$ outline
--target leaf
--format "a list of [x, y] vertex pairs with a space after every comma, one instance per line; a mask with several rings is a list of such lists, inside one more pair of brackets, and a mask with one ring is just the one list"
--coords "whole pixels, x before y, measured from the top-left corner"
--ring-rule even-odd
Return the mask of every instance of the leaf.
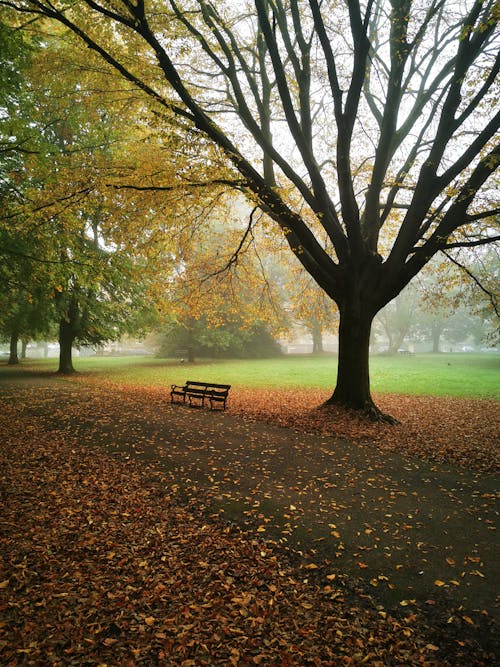
[[102, 642], [107, 646], [112, 646], [118, 642], [118, 640], [114, 638], [107, 638]]

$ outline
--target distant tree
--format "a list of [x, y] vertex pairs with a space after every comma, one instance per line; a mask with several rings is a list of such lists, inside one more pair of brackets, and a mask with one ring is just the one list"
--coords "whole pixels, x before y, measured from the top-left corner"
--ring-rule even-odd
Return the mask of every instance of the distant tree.
[[431, 340], [433, 353], [441, 351], [441, 341], [460, 342], [471, 336], [476, 339], [476, 345], [493, 343], [498, 336], [500, 317], [498, 306], [498, 281], [500, 274], [498, 257], [492, 246], [475, 253], [473, 259], [467, 257], [470, 269], [465, 268], [464, 262], [451, 263], [433, 261], [414, 284], [419, 296], [419, 301], [414, 310], [415, 318], [413, 333], [422, 340]]
[[[266, 212], [281, 230], [296, 258], [338, 307], [340, 315], [337, 385], [329, 401], [365, 410], [374, 417], [383, 418], [371, 399], [369, 377], [369, 342], [373, 318], [381, 308], [395, 298], [436, 254], [498, 241], [499, 236], [492, 223], [499, 210], [491, 179], [498, 166], [500, 149], [497, 142], [499, 121], [497, 78], [500, 66], [497, 0], [466, 0], [462, 3], [372, 0], [339, 3], [334, 0], [257, 0], [240, 3], [204, 0], [169, 1], [162, 4], [121, 1], [100, 4], [90, 0], [71, 5], [62, 0], [0, 0], [1, 4], [29, 17], [47, 17], [75, 34], [108, 65], [148, 97], [151, 116], [185, 129], [186, 142], [202, 136], [218, 148], [234, 175], [233, 182]], [[385, 230], [394, 235], [388, 244]]]
[[[167, 319], [165, 340], [161, 350], [170, 356], [180, 350], [189, 361], [201, 356], [218, 357], [246, 357], [273, 356], [281, 351], [272, 334], [282, 330], [284, 319], [278, 292], [267, 281], [268, 274], [264, 264], [269, 263], [270, 258], [257, 254], [251, 238], [247, 238], [246, 246], [235, 253], [234, 249], [240, 236], [242, 225], [247, 224], [231, 201], [219, 200], [209, 215], [202, 215], [198, 224], [205, 232], [179, 236], [177, 249], [172, 251], [176, 261], [172, 265], [172, 272], [167, 283], [162, 307]], [[251, 237], [251, 217], [247, 228], [248, 236]], [[222, 225], [220, 220], [229, 217], [232, 221]]]
[[37, 261], [40, 251], [40, 237], [34, 238], [29, 234], [25, 235], [18, 233], [16, 229], [11, 230], [0, 222], [0, 337], [10, 342], [9, 364], [19, 363], [18, 350], [18, 343], [46, 335], [51, 331], [53, 318], [55, 313], [47, 286], [50, 280], [50, 267]]
[[419, 295], [413, 286], [409, 286], [404, 290], [391, 302], [380, 311], [376, 317], [376, 322], [382, 329], [389, 344], [384, 352], [389, 355], [396, 354], [399, 349], [403, 348], [404, 342], [418, 322], [419, 317], [418, 308]]
[[20, 342], [22, 346], [21, 358], [25, 358], [27, 341], [48, 335], [51, 331], [50, 313], [46, 308], [51, 306], [45, 300], [45, 303], [27, 294], [26, 290], [9, 289], [5, 294], [0, 295], [0, 307], [2, 311], [0, 318], [0, 338], [9, 341], [9, 364], [15, 364], [19, 363], [18, 347]]
[[70, 239], [59, 236], [61, 256], [70, 255], [73, 261], [59, 265], [58, 274], [59, 281], [53, 290], [53, 297], [59, 324], [59, 344], [60, 350], [59, 373], [73, 373], [72, 347], [82, 345], [99, 346], [108, 341], [118, 340], [123, 334], [142, 334], [157, 321], [155, 309], [148, 291], [148, 273], [143, 260], [126, 252], [105, 247], [106, 238], [101, 236], [101, 226], [95, 218], [89, 220], [94, 236], [89, 236], [89, 230], [83, 215], [83, 223], [80, 231], [72, 224]]
[[312, 340], [312, 350], [314, 354], [324, 353], [323, 340], [324, 334], [328, 332], [338, 333], [339, 320], [338, 311], [332, 307], [331, 300], [310, 276], [300, 266], [294, 265], [288, 270], [284, 285], [285, 299], [285, 307], [292, 321], [305, 328]]
[[215, 326], [203, 318], [198, 319], [188, 318], [181, 322], [175, 321], [168, 324], [161, 345], [159, 353], [163, 356], [170, 357], [175, 356], [183, 358], [187, 361], [193, 362], [198, 358], [264, 358], [276, 356], [281, 354], [281, 348], [271, 335], [264, 322], [254, 322], [249, 326], [243, 322], [241, 318], [233, 317]]
[[[7, 94], [7, 84], [2, 88], [6, 107], [13, 116], [24, 119], [24, 124], [8, 117], [0, 119], [0, 135], [9, 152], [2, 164], [3, 171], [0, 192], [4, 206], [0, 214], [0, 279], [3, 290], [1, 297], [0, 330], [11, 337], [11, 363], [17, 362], [17, 340], [38, 337], [56, 326], [60, 349], [59, 372], [73, 373], [72, 345], [99, 345], [109, 340], [115, 340], [123, 333], [141, 333], [156, 321], [150, 286], [162, 273], [156, 266], [146, 266], [146, 255], [154, 245], [144, 238], [150, 231], [148, 213], [104, 183], [103, 172], [113, 176], [119, 166], [123, 171], [122, 155], [113, 153], [122, 125], [119, 118], [112, 120], [94, 97], [90, 103], [78, 82], [70, 76], [59, 76], [57, 71], [46, 72], [46, 62], [72, 56], [71, 51], [50, 39], [40, 44], [21, 44], [11, 36], [19, 33], [2, 25], [3, 32], [17, 49], [7, 63], [16, 76]], [[11, 58], [29, 48], [30, 58]], [[22, 78], [30, 96], [17, 87]]]

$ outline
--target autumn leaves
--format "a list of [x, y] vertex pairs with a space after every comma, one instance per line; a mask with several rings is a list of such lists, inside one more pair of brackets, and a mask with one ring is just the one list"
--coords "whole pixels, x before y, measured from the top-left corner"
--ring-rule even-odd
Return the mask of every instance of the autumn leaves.
[[[261, 665], [395, 665], [400, 664], [487, 665], [492, 650], [488, 596], [494, 565], [494, 490], [487, 486], [488, 479], [461, 469], [445, 469], [383, 453], [384, 439], [366, 450], [345, 440], [277, 428], [249, 418], [260, 405], [256, 392], [247, 398], [245, 419], [233, 417], [232, 410], [244, 411], [243, 391], [225, 414], [170, 408], [164, 391], [89, 385], [84, 379], [68, 382], [2, 388], [4, 398], [0, 419], [4, 438], [0, 483], [4, 504], [2, 534], [0, 655], [8, 665], [96, 662], [100, 664]], [[274, 403], [266, 397], [268, 419], [273, 419]]]

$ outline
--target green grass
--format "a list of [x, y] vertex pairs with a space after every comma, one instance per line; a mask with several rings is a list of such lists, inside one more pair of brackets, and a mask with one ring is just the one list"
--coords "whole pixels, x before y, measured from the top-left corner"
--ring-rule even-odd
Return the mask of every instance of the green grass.
[[[286, 356], [274, 359], [201, 361], [194, 364], [181, 364], [177, 361], [138, 357], [102, 357], [74, 358], [75, 368], [85, 374], [102, 376], [108, 379], [128, 384], [168, 386], [172, 383], [181, 384], [187, 379], [228, 383], [239, 387], [265, 387], [274, 388], [312, 387], [332, 390], [335, 383], [337, 360], [335, 356]], [[500, 355], [490, 354], [456, 354], [401, 356], [390, 357], [374, 356], [371, 360], [371, 382], [373, 392], [421, 395], [452, 396], [500, 399]], [[34, 361], [26, 361], [21, 365], [27, 370], [54, 370], [58, 367], [55, 359]], [[8, 367], [2, 363], [0, 367], [0, 374]]]

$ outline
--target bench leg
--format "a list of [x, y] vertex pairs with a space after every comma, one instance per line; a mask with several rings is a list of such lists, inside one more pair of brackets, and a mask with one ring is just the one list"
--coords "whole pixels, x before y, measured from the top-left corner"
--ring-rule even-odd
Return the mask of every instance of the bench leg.
[[218, 401], [214, 401], [212, 398], [210, 401], [210, 410], [216, 410], [215, 404], [219, 403], [223, 405], [219, 408], [217, 409], [221, 410], [225, 410], [226, 406], [226, 401], [224, 400]]
[[[204, 407], [205, 397], [203, 396], [194, 396], [190, 395], [188, 396], [189, 400], [189, 406], [192, 407], [196, 408], [200, 408]], [[201, 402], [199, 404], [193, 403], [193, 399]]]

